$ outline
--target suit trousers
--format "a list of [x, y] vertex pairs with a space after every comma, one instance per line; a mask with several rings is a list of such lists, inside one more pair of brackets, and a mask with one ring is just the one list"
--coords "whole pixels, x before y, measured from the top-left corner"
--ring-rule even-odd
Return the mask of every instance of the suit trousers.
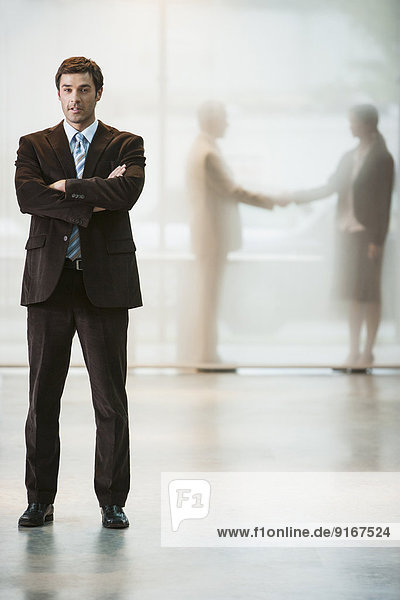
[[29, 502], [52, 503], [56, 495], [60, 452], [59, 425], [60, 403], [69, 366], [73, 336], [77, 331], [89, 375], [96, 426], [95, 470], [94, 479], [95, 491], [100, 505], [113, 504], [124, 506], [130, 485], [129, 440], [127, 397], [125, 388], [127, 365], [126, 351], [127, 343], [128, 308], [99, 308], [90, 303], [85, 291], [82, 271], [64, 269], [54, 292], [48, 300], [28, 306], [28, 344], [30, 371], [30, 399], [25, 431], [26, 439], [26, 484]]
[[192, 344], [196, 351], [195, 360], [200, 362], [209, 363], [220, 362], [218, 351], [218, 315], [224, 278], [224, 274], [227, 258], [225, 252], [217, 252], [204, 255], [197, 256], [195, 265], [196, 281], [194, 288], [196, 296], [193, 300], [193, 305], [195, 308], [195, 313], [193, 321], [194, 327], [194, 333]]

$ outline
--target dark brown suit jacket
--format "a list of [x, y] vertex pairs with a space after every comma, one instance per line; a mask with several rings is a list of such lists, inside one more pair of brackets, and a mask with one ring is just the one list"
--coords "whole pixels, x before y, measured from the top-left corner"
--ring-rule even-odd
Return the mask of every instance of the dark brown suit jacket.
[[[45, 301], [54, 291], [62, 271], [69, 239], [74, 223], [79, 226], [85, 290], [91, 302], [98, 307], [136, 307], [142, 304], [135, 249], [128, 212], [136, 202], [143, 188], [145, 159], [142, 138], [127, 132], [122, 132], [99, 121], [97, 130], [88, 151], [82, 179], [77, 179], [74, 162], [62, 122], [54, 127], [24, 136], [20, 140], [17, 156], [15, 182], [18, 201], [21, 211], [32, 215], [29, 238], [26, 244], [27, 254], [23, 278], [21, 304], [25, 306]], [[115, 166], [126, 164], [127, 169], [123, 177], [106, 179]], [[49, 188], [50, 184], [61, 179], [67, 179], [65, 193]], [[102, 212], [92, 212], [95, 206], [105, 208]]]
[[380, 246], [384, 244], [388, 229], [390, 214], [391, 201], [394, 179], [394, 162], [381, 135], [379, 135], [369, 152], [358, 174], [352, 183], [352, 174], [354, 150], [345, 154], [341, 160], [334, 175], [330, 179], [329, 184], [338, 194], [338, 205], [337, 214], [339, 219], [345, 208], [347, 194], [351, 184], [353, 189], [354, 211], [356, 218], [365, 228], [368, 242]]

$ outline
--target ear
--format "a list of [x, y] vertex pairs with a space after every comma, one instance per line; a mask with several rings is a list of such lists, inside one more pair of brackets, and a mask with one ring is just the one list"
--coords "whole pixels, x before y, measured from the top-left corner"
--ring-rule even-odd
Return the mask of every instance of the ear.
[[96, 98], [96, 102], [97, 102], [101, 99], [103, 91], [103, 87], [102, 87], [97, 91]]
[[60, 93], [60, 89], [58, 87], [57, 90], [58, 99], [61, 101]]

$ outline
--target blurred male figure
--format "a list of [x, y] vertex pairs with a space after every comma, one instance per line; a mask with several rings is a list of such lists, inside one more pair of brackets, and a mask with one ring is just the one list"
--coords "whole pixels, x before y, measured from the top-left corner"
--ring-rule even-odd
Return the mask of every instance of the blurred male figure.
[[228, 124], [225, 106], [221, 102], [209, 101], [201, 105], [198, 112], [199, 133], [193, 144], [188, 158], [187, 171], [187, 187], [191, 213], [191, 232], [192, 246], [196, 259], [197, 280], [194, 290], [195, 295], [191, 320], [195, 330], [190, 343], [194, 360], [203, 363], [219, 363], [220, 358], [217, 352], [218, 341], [217, 326], [218, 308], [225, 266], [228, 253], [241, 248], [241, 223], [239, 209], [239, 202], [271, 210], [275, 204], [269, 196], [248, 191], [236, 184], [217, 144], [217, 140], [225, 135]]

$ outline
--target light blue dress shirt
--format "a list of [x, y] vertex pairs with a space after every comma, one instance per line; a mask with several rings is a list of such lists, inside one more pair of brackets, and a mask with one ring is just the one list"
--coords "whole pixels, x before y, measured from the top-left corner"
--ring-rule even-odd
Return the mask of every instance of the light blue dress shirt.
[[[85, 153], [87, 153], [89, 146], [92, 141], [97, 129], [98, 125], [98, 121], [97, 118], [94, 122], [81, 132], [84, 137], [83, 142], [85, 149]], [[73, 139], [78, 131], [73, 127], [64, 119], [63, 126], [68, 139], [71, 153], [73, 153], [74, 144]]]
[[[75, 224], [71, 232], [70, 241], [66, 250], [66, 256], [74, 259], [73, 254], [77, 258], [81, 257], [79, 234], [78, 226]], [[85, 156], [87, 153], [90, 145], [96, 132], [98, 125], [98, 120], [95, 120], [92, 124], [80, 132], [83, 136], [82, 142], [85, 150]], [[73, 154], [75, 143], [74, 138], [78, 131], [65, 120], [64, 119], [63, 126], [68, 139], [71, 152]], [[77, 255], [71, 248], [74, 244], [74, 237], [77, 241], [75, 241]]]

